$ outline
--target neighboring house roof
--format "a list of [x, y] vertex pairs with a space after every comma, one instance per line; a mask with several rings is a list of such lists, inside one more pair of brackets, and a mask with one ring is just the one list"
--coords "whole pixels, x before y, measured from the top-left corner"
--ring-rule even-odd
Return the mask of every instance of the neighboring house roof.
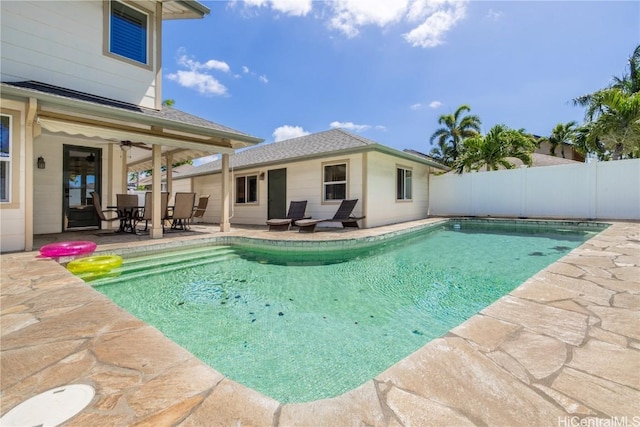
[[[544, 154], [536, 153], [535, 152], [531, 154], [532, 159], [532, 163], [531, 167], [537, 167], [552, 166], [568, 164], [579, 164], [585, 162], [581, 162], [559, 157], [556, 157]], [[524, 165], [522, 161], [516, 158], [508, 158], [506, 159], [516, 167], [520, 167]], [[483, 167], [478, 170], [478, 172], [487, 172], [486, 168]], [[500, 166], [498, 170], [504, 170], [504, 167]], [[451, 172], [456, 173], [455, 170]]]
[[[330, 130], [291, 139], [253, 147], [238, 152], [229, 158], [230, 167], [237, 169], [281, 163], [340, 154], [370, 150], [376, 150], [445, 170], [449, 169], [434, 161], [403, 152], [380, 144], [360, 136], [352, 134], [341, 129]], [[175, 179], [218, 172], [221, 168], [221, 159], [198, 166], [188, 173]]]

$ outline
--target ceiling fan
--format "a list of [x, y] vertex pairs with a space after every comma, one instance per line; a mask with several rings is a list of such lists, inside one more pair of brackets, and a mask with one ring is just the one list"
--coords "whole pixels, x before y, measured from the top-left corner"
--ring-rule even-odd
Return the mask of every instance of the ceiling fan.
[[127, 141], [122, 141], [120, 142], [120, 146], [122, 150], [127, 151], [131, 149], [131, 147], [135, 147], [148, 150], [152, 150], [152, 148], [144, 144], [145, 143], [134, 142], [126, 140]]

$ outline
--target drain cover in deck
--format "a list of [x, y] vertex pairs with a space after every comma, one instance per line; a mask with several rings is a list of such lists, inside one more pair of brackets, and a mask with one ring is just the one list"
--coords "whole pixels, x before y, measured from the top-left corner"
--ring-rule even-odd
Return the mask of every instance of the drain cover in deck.
[[58, 425], [73, 417], [85, 408], [92, 400], [95, 394], [94, 388], [88, 385], [82, 384], [73, 384], [52, 389], [35, 396], [21, 403], [12, 409], [0, 418], [0, 426], [53, 427]]

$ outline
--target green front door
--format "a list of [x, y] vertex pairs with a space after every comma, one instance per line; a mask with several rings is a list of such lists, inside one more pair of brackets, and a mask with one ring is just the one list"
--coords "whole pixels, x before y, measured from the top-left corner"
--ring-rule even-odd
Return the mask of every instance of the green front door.
[[91, 193], [95, 191], [101, 193], [101, 149], [97, 148], [63, 145], [63, 230], [100, 226], [100, 220], [93, 205]]
[[287, 176], [285, 167], [282, 169], [268, 170], [268, 219], [277, 218], [285, 218], [287, 213], [286, 196], [286, 178]]

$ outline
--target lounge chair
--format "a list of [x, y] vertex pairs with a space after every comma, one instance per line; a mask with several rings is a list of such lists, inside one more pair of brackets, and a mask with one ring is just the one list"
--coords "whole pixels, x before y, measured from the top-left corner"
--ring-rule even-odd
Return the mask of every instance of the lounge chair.
[[169, 218], [171, 221], [171, 229], [189, 230], [189, 224], [194, 212], [195, 198], [196, 194], [192, 192], [177, 192], [175, 196], [175, 204], [170, 214]]
[[[97, 214], [101, 221], [102, 222], [107, 222], [120, 221], [121, 217], [116, 209], [102, 209], [99, 193], [93, 192], [91, 193], [94, 206]], [[115, 213], [116, 215], [113, 217], [107, 219], [106, 214], [111, 214]]]
[[314, 232], [318, 223], [325, 222], [341, 222], [344, 228], [350, 227], [359, 228], [357, 221], [365, 218], [365, 216], [356, 217], [351, 215], [354, 208], [357, 203], [358, 199], [354, 199], [350, 200], [343, 200], [341, 204], [333, 218], [316, 220], [312, 219], [304, 219], [296, 221], [295, 223], [299, 228], [299, 232]]
[[191, 219], [190, 222], [195, 218], [201, 218], [203, 217], [207, 207], [210, 195], [202, 195], [204, 196], [200, 196], [198, 200], [198, 204], [194, 207], [193, 214]]
[[269, 225], [269, 231], [284, 231], [289, 230], [291, 225], [297, 221], [306, 218], [311, 218], [309, 217], [305, 217], [305, 212], [307, 203], [306, 199], [302, 201], [291, 201], [289, 207], [288, 214], [287, 212], [286, 218], [278, 219], [276, 218], [267, 220], [267, 225]]

